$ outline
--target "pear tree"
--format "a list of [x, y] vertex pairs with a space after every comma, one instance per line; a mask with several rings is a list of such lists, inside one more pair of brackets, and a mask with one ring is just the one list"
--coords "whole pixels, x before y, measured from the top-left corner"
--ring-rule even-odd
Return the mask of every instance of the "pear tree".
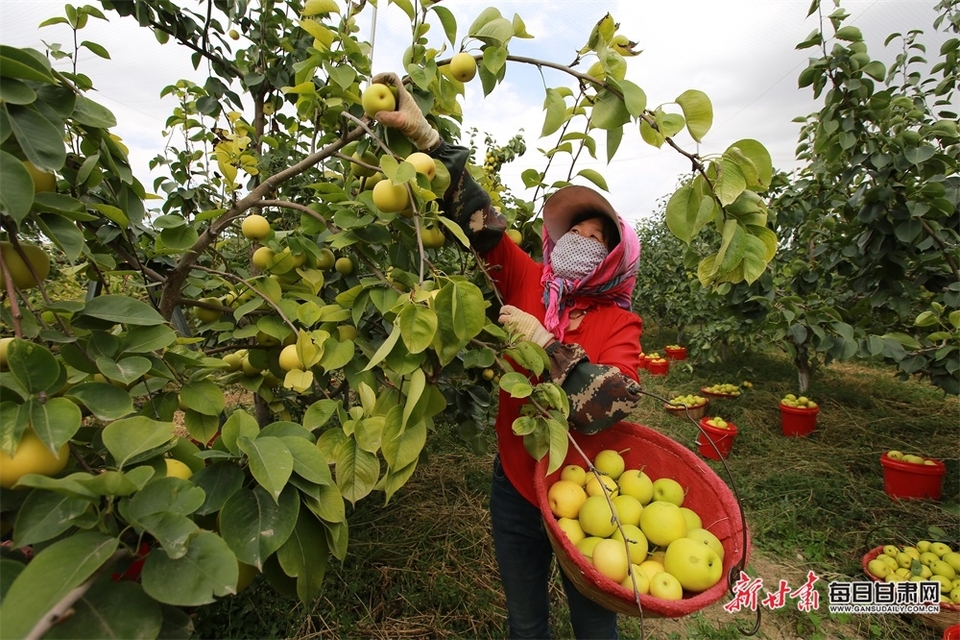
[[[561, 387], [540, 379], [547, 363], [543, 349], [508, 334], [494, 322], [499, 300], [462, 230], [442, 214], [439, 203], [451, 178], [440, 165], [431, 177], [406, 160], [416, 149], [363, 113], [362, 92], [372, 76], [370, 44], [357, 26], [377, 7], [329, 0], [190, 2], [101, 0], [102, 8], [68, 6], [41, 26], [68, 30], [73, 48], [52, 44], [46, 52], [0, 45], [0, 182], [0, 248], [6, 364], [0, 375], [0, 447], [11, 457], [30, 433], [54, 454], [66, 445], [71, 459], [63, 471], [23, 473], [1, 497], [14, 549], [34, 549], [2, 558], [4, 634], [31, 637], [89, 634], [123, 636], [191, 635], [188, 611], [237, 592], [242, 568], [254, 567], [278, 591], [310, 603], [323, 591], [326, 567], [344, 558], [349, 544], [348, 506], [370, 499], [390, 501], [415, 471], [437, 421], [472, 422], [498, 391], [532, 399], [517, 425], [534, 453], [558, 467], [567, 450], [567, 402]], [[544, 180], [549, 166], [568, 165], [568, 179], [581, 178], [605, 188], [602, 174], [575, 166], [578, 156], [613, 158], [623, 141], [636, 140], [684, 154], [697, 166], [696, 176], [670, 199], [669, 229], [687, 242], [708, 226], [719, 232], [697, 271], [705, 286], [758, 279], [777, 247], [760, 197], [772, 178], [769, 155], [756, 140], [732, 141], [724, 153], [706, 159], [682, 148], [678, 133], [702, 140], [713, 122], [710, 100], [695, 88], [651, 107], [642, 88], [624, 78], [635, 45], [609, 15], [601, 16], [574, 60], [563, 63], [516, 56], [509, 50], [515, 38], [530, 38], [522, 18], [488, 8], [463, 25], [444, 4], [396, 1], [379, 9], [404, 12], [411, 26], [408, 48], [391, 67], [404, 69], [410, 91], [445, 140], [462, 143], [462, 95], [494, 93], [512, 65], [533, 65], [551, 75], [543, 101], [544, 169], [523, 176], [538, 195], [530, 202], [514, 197], [483, 172], [482, 161], [469, 167], [528, 238], [541, 197], [562, 184]], [[81, 49], [108, 59], [108, 50], [81, 37], [87, 23], [109, 17], [130, 20], [210, 72], [203, 84], [174, 79], [162, 91], [177, 103], [165, 125], [170, 142], [151, 162], [165, 176], [146, 186], [135, 176], [113, 114], [96, 100], [93, 80], [74, 64]], [[372, 190], [381, 181], [405, 188], [410, 209], [390, 213], [376, 207]], [[477, 61], [476, 78], [462, 83], [448, 71], [452, 57], [468, 49]], [[68, 275], [86, 279], [82, 296], [55, 296], [55, 281]], [[65, 267], [44, 273], [29, 261], [33, 244]], [[19, 259], [28, 264], [31, 287], [14, 281], [9, 266]], [[242, 389], [253, 401], [238, 404], [228, 399], [228, 389]], [[575, 70], [583, 60], [598, 64], [590, 75]], [[143, 564], [135, 580], [125, 579], [134, 560]]]

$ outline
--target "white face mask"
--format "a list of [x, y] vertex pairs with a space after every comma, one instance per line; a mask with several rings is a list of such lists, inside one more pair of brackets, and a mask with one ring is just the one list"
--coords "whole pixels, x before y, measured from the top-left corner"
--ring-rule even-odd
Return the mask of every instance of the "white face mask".
[[550, 257], [552, 267], [555, 275], [570, 280], [578, 280], [590, 274], [603, 260], [608, 254], [606, 247], [601, 243], [593, 239], [584, 237], [574, 233], [566, 233], [556, 243]]

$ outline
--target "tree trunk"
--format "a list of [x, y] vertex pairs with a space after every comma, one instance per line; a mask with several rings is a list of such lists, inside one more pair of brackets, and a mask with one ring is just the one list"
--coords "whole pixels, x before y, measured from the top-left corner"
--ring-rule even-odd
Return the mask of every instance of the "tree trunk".
[[805, 346], [798, 346], [796, 356], [794, 361], [798, 372], [798, 387], [799, 393], [804, 394], [806, 393], [810, 383], [812, 375], [808, 352]]

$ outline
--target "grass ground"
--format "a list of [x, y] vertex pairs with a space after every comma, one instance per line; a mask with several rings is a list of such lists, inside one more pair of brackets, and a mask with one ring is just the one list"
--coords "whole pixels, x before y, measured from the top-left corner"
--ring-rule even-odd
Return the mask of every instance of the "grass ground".
[[[777, 402], [786, 392], [795, 392], [795, 374], [790, 364], [777, 357], [752, 355], [739, 358], [735, 366], [676, 364], [668, 376], [643, 376], [645, 390], [665, 398], [693, 392], [711, 383], [751, 381], [754, 386], [737, 399], [714, 401], [708, 412], [734, 422], [740, 430], [726, 470], [720, 462], [708, 462], [722, 478], [732, 477], [743, 503], [754, 546], [748, 571], [772, 589], [780, 579], [798, 587], [813, 570], [821, 580], [821, 609], [802, 613], [792, 603], [780, 609], [762, 609], [756, 637], [770, 640], [801, 638], [939, 639], [942, 633], [917, 618], [893, 615], [831, 616], [826, 612], [826, 582], [863, 578], [860, 561], [867, 550], [886, 543], [911, 543], [940, 535], [956, 547], [960, 541], [960, 402], [922, 384], [897, 382], [887, 370], [839, 364], [820, 373], [807, 393], [822, 406], [815, 433], [802, 439], [782, 436]], [[416, 474], [386, 507], [372, 497], [350, 513], [351, 540], [347, 561], [330, 565], [322, 597], [309, 608], [278, 596], [259, 578], [249, 590], [202, 610], [195, 617], [198, 638], [503, 638], [505, 615], [488, 529], [487, 488], [492, 455], [475, 455], [458, 442], [454, 427], [439, 427]], [[620, 617], [622, 638], [731, 640], [755, 625], [755, 613], [728, 614], [722, 607], [725, 600], [678, 621]], [[880, 454], [894, 448], [944, 460], [947, 465], [942, 501], [893, 501], [884, 493]], [[665, 412], [660, 401], [650, 397], [633, 418], [695, 449], [696, 426]], [[554, 589], [554, 637], [571, 637], [558, 581]], [[930, 533], [937, 526], [944, 534]]]

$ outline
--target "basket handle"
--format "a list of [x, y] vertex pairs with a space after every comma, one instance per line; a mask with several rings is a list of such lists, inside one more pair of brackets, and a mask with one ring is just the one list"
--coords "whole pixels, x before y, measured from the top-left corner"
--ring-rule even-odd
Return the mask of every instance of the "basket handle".
[[[730, 569], [727, 576], [729, 593], [734, 596], [733, 586], [739, 579], [740, 573], [745, 570], [748, 539], [746, 519], [742, 501], [732, 473], [719, 449], [714, 441], [700, 425], [698, 421], [691, 416], [687, 405], [683, 405], [685, 417], [695, 425], [698, 431], [703, 434], [716, 452], [726, 474], [740, 513], [742, 528], [742, 548], [741, 557]], [[756, 619], [752, 629], [746, 631], [737, 626], [738, 630], [743, 636], [754, 636], [760, 629], [762, 609], [758, 606], [756, 610]], [[650, 396], [666, 404], [673, 404], [668, 400], [648, 391], [642, 389], [641, 394]]]

